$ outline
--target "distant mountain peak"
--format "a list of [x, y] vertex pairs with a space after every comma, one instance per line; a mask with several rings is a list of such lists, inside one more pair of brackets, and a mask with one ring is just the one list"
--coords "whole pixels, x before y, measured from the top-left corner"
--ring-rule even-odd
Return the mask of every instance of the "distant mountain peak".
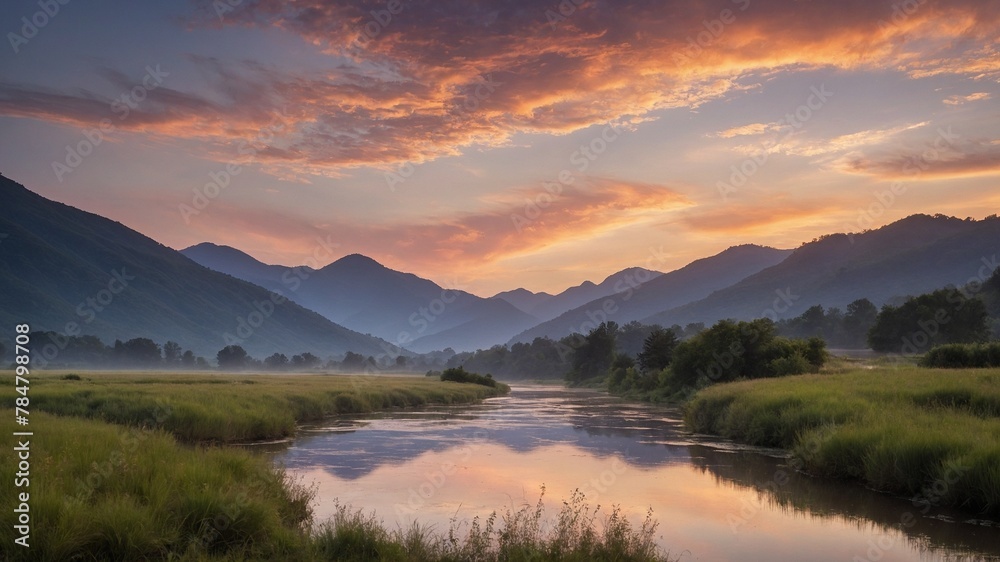
[[385, 268], [385, 266], [372, 258], [358, 253], [354, 253], [345, 256], [335, 261], [327, 266], [328, 267], [336, 266], [340, 267], [363, 268]]

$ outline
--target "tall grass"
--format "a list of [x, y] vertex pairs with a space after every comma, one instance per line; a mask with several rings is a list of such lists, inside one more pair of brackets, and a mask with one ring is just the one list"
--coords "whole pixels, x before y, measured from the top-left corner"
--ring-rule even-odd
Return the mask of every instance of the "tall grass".
[[463, 532], [462, 525], [454, 521], [447, 534], [442, 537], [416, 526], [406, 530], [388, 531], [375, 516], [340, 505], [331, 520], [322, 525], [314, 540], [317, 555], [322, 561], [360, 561], [376, 560], [388, 562], [421, 561], [457, 562], [462, 561], [500, 562], [505, 561], [605, 561], [638, 562], [670, 560], [669, 556], [660, 552], [654, 537], [657, 526], [650, 513], [639, 529], [635, 529], [616, 507], [601, 522], [597, 521], [600, 508], [591, 508], [581, 493], [575, 492], [570, 501], [565, 502], [554, 524], [545, 519], [542, 497], [534, 507], [526, 506], [516, 511], [508, 509], [501, 514], [494, 512], [484, 520], [476, 517]]
[[[0, 560], [163, 560], [179, 554], [189, 559], [229, 557], [236, 559], [287, 558], [305, 547], [311, 518], [312, 491], [290, 480], [265, 459], [239, 449], [195, 448], [179, 445], [171, 435], [159, 430], [136, 430], [92, 420], [61, 417], [33, 411], [30, 418], [30, 486], [14, 488], [16, 465], [7, 458], [0, 464], [0, 492], [4, 513], [11, 514], [13, 500], [19, 492], [29, 492], [31, 531], [28, 549], [14, 544], [16, 536], [12, 525], [0, 525]], [[13, 410], [1, 409], [0, 430], [7, 435], [26, 428], [13, 425]]]
[[876, 489], [906, 496], [923, 503], [954, 505], [976, 512], [1000, 515], [1000, 370], [963, 371], [929, 370], [912, 367], [739, 382], [712, 387], [699, 392], [686, 407], [686, 422], [693, 431], [720, 435], [751, 444], [791, 449], [810, 473], [859, 480]]
[[[509, 387], [501, 385], [495, 388], [471, 384], [446, 383], [419, 377], [292, 375], [238, 375], [146, 373], [134, 374], [87, 372], [78, 381], [56, 372], [31, 376], [31, 409], [66, 416], [97, 419], [123, 425], [161, 427], [183, 441], [230, 443], [284, 438], [294, 434], [297, 424], [318, 420], [331, 415], [437, 404], [469, 403], [509, 392]], [[15, 397], [14, 376], [0, 374], [0, 404], [12, 404]]]

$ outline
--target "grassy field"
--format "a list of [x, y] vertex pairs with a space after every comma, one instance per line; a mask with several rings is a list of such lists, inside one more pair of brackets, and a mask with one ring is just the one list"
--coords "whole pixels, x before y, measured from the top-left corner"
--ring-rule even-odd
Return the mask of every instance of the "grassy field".
[[958, 506], [973, 512], [1000, 515], [1000, 370], [954, 370], [884, 367], [848, 372], [747, 381], [715, 386], [700, 391], [686, 407], [686, 422], [693, 431], [724, 436], [740, 442], [790, 449], [808, 472], [824, 476], [858, 480], [875, 489], [912, 498], [915, 502]]
[[430, 404], [467, 403], [506, 393], [508, 388], [446, 382], [420, 377], [378, 377], [80, 372], [30, 376], [29, 426], [15, 425], [13, 375], [0, 375], [0, 434], [30, 430], [29, 487], [17, 486], [18, 461], [13, 453], [0, 460], [0, 509], [11, 515], [19, 505], [19, 493], [30, 493], [30, 549], [16, 545], [14, 525], [0, 525], [0, 560], [79, 560], [306, 561], [610, 560], [665, 561], [655, 550], [652, 522], [633, 530], [625, 519], [612, 512], [602, 532], [597, 532], [592, 511], [579, 501], [564, 509], [553, 535], [543, 534], [538, 512], [525, 510], [475, 522], [468, 531], [440, 536], [420, 528], [389, 532], [374, 518], [344, 507], [333, 520], [314, 525], [311, 508], [314, 490], [289, 478], [266, 457], [223, 444], [291, 436], [297, 424], [330, 415]]
[[[242, 375], [194, 373], [179, 373], [65, 372], [31, 376], [30, 411], [42, 411], [58, 415], [96, 419], [120, 425], [161, 427], [181, 441], [230, 443], [283, 438], [294, 434], [298, 423], [318, 420], [331, 415], [435, 404], [469, 403], [508, 392], [509, 387], [490, 388], [482, 385], [446, 383], [424, 377], [389, 376], [301, 375]], [[16, 394], [13, 374], [0, 375], [0, 405], [14, 404]]]

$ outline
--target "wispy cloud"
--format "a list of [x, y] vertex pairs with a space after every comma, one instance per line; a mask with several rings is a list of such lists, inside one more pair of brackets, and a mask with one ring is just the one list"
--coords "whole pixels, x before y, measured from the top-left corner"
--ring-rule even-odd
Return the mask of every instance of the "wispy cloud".
[[978, 92], [967, 95], [956, 95], [950, 96], [942, 102], [948, 105], [961, 105], [972, 102], [987, 100], [991, 99], [991, 94], [984, 92]]

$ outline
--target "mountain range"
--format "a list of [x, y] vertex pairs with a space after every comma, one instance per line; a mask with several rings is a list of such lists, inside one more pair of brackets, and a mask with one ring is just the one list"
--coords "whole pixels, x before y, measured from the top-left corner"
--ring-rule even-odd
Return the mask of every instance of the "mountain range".
[[[67, 335], [94, 334], [107, 343], [144, 336], [162, 344], [169, 340], [210, 359], [225, 345], [236, 342], [253, 355], [262, 358], [275, 352], [296, 353], [308, 351], [322, 357], [341, 354], [349, 350], [368, 355], [382, 355], [389, 344], [337, 325], [319, 314], [276, 296], [263, 287], [205, 268], [177, 252], [115, 221], [43, 198], [4, 176], [0, 176], [0, 255], [0, 325], [29, 324], [32, 331], [53, 331]], [[53, 344], [46, 355], [58, 355], [58, 342], [34, 342], [38, 346]]]
[[724, 318], [750, 319], [759, 317], [788, 318], [799, 315], [812, 305], [842, 308], [856, 299], [865, 298], [880, 306], [895, 298], [922, 294], [949, 285], [959, 286], [978, 278], [982, 283], [997, 266], [997, 256], [1000, 252], [1000, 220], [994, 215], [983, 220], [961, 219], [940, 215], [914, 215], [880, 228], [857, 234], [836, 234], [825, 236], [799, 247], [783, 261], [704, 298], [647, 316], [641, 321], [666, 325], [699, 322], [711, 323]]
[[204, 266], [245, 280], [288, 296], [299, 304], [317, 312], [334, 322], [379, 337], [416, 352], [426, 352], [448, 348], [458, 351], [472, 351], [505, 342], [514, 335], [541, 322], [539, 315], [549, 317], [597, 295], [611, 294], [616, 284], [627, 276], [640, 275], [651, 278], [660, 274], [639, 268], [630, 268], [610, 276], [599, 284], [588, 282], [555, 295], [539, 294], [533, 305], [528, 307], [532, 293], [525, 290], [514, 292], [515, 297], [500, 295], [490, 298], [483, 298], [461, 290], [445, 288], [427, 279], [390, 269], [367, 257], [358, 254], [348, 255], [320, 269], [280, 266], [265, 264], [234, 248], [203, 243], [184, 249], [181, 253]]
[[877, 229], [854, 234], [830, 234], [788, 251], [745, 243], [667, 273], [629, 267], [596, 283], [588, 281], [557, 294], [536, 293], [520, 288], [485, 298], [382, 265], [369, 257], [353, 253], [322, 267], [268, 265], [235, 248], [203, 243], [178, 252], [114, 221], [42, 197], [0, 175], [0, 321], [7, 325], [30, 322], [32, 329], [96, 335], [106, 341], [146, 336], [160, 343], [170, 340], [211, 359], [224, 344], [238, 343], [259, 359], [275, 352], [290, 354], [308, 351], [325, 358], [351, 351], [367, 355], [424, 353], [449, 348], [466, 351], [586, 331], [604, 320], [665, 325], [714, 322], [722, 318], [795, 317], [814, 304], [842, 308], [855, 299], [868, 298], [878, 305], [946, 286], [984, 280], [996, 267], [1000, 244], [1000, 219], [994, 216], [979, 220], [917, 214]]
[[604, 319], [612, 320], [620, 324], [644, 319], [656, 311], [665, 311], [706, 297], [714, 291], [729, 286], [765, 269], [780, 263], [793, 252], [754, 245], [744, 245], [730, 248], [714, 256], [697, 260], [682, 268], [635, 285], [619, 285], [618, 290], [606, 294], [563, 313], [551, 320], [540, 324], [515, 336], [510, 343], [529, 342], [538, 337], [560, 338], [575, 332], [584, 333]]

